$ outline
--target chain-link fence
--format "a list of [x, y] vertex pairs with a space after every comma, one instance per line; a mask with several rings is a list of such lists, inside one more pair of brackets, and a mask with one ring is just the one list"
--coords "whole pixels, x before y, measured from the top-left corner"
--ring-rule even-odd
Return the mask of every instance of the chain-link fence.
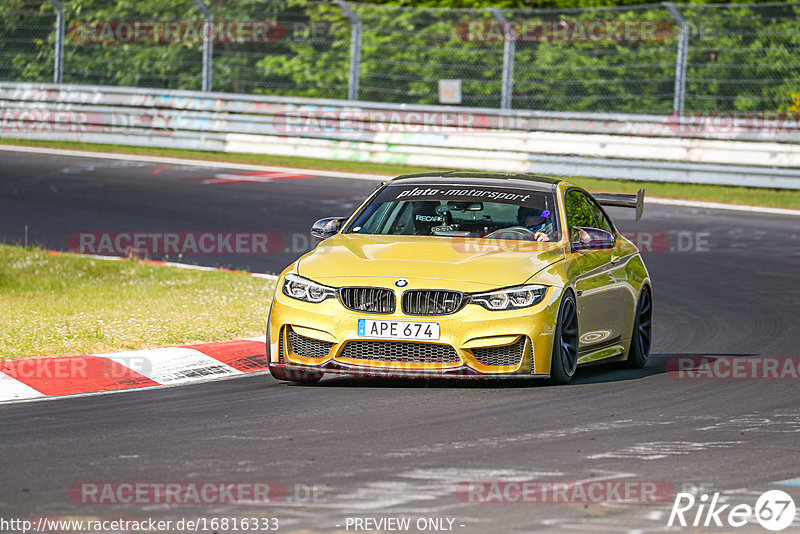
[[686, 108], [690, 110], [800, 111], [800, 3], [774, 3], [751, 6], [732, 4], [709, 6], [698, 5], [686, 6], [682, 11], [691, 29], [689, 33], [686, 93]]
[[702, 5], [661, 3], [627, 7], [557, 10], [438, 9], [314, 1], [235, 0], [231, 1], [188, 0], [121, 2], [106, 0], [0, 0], [0, 80], [203, 90], [224, 92], [362, 100], [392, 103], [427, 104], [443, 103], [492, 108], [667, 114], [677, 110], [798, 111], [800, 103], [800, 3]]

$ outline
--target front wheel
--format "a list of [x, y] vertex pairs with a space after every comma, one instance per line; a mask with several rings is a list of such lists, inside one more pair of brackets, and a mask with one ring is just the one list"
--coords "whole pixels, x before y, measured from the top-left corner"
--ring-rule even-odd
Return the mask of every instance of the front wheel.
[[554, 337], [551, 361], [550, 383], [558, 385], [566, 384], [571, 381], [577, 367], [579, 332], [575, 298], [571, 292], [567, 290], [560, 305]]
[[638, 369], [644, 367], [649, 357], [652, 337], [652, 300], [650, 290], [648, 286], [644, 286], [639, 297], [627, 361], [628, 367]]

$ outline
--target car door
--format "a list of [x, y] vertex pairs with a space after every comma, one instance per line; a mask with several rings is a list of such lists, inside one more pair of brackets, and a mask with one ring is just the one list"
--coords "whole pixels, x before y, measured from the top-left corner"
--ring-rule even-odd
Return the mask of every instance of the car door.
[[[575, 284], [579, 317], [580, 337], [579, 351], [584, 354], [614, 343], [625, 337], [623, 330], [626, 288], [620, 282], [618, 268], [619, 259], [615, 248], [579, 250], [573, 253], [579, 268], [579, 274]], [[570, 189], [565, 196], [565, 211], [567, 218], [568, 230], [571, 243], [575, 234], [574, 227], [589, 227], [608, 231], [615, 234], [614, 228], [602, 210], [593, 199], [579, 189]]]

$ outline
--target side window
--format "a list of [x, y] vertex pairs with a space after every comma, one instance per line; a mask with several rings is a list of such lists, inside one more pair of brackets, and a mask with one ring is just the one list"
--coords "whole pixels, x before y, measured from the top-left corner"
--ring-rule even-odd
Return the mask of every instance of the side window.
[[579, 190], [574, 189], [567, 192], [565, 196], [565, 211], [568, 225], [570, 229], [577, 226], [582, 227], [595, 227], [595, 223], [593, 215], [587, 203], [585, 195]]
[[614, 230], [613, 226], [608, 218], [602, 210], [598, 203], [592, 198], [587, 196], [586, 199], [593, 214], [596, 222], [595, 228], [607, 231], [613, 234]]

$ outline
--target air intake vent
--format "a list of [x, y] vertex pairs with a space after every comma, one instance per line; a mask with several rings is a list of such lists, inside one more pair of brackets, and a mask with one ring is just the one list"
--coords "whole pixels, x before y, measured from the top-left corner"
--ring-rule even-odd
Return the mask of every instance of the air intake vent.
[[407, 315], [418, 315], [422, 316], [443, 315], [452, 314], [459, 310], [463, 306], [465, 299], [465, 294], [456, 291], [438, 290], [409, 290], [403, 293], [402, 302], [403, 313]]
[[394, 290], [383, 288], [361, 287], [346, 287], [339, 290], [340, 297], [343, 305], [350, 310], [369, 313], [384, 314], [389, 314], [394, 313], [396, 304]]
[[289, 343], [291, 352], [299, 356], [309, 358], [323, 358], [327, 357], [334, 345], [334, 343], [322, 341], [299, 335], [290, 328], [288, 329], [289, 339]]
[[278, 363], [284, 363], [284, 333], [285, 327], [281, 327], [279, 331], [278, 348]]
[[521, 337], [519, 341], [510, 345], [471, 349], [471, 351], [479, 363], [488, 366], [518, 366], [522, 359], [524, 352], [526, 337]]
[[346, 344], [340, 356], [345, 358], [386, 362], [407, 363], [459, 363], [461, 360], [454, 348], [448, 345], [406, 342], [374, 341], [351, 341]]

